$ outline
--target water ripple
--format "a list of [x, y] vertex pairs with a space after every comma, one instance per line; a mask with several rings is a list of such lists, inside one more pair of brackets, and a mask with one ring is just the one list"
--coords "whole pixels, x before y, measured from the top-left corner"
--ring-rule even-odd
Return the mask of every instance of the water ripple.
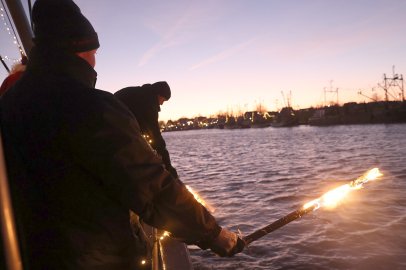
[[218, 258], [208, 251], [191, 248], [191, 257], [195, 269], [353, 269], [406, 269], [406, 199], [404, 195], [406, 187], [406, 125], [355, 125], [350, 126], [316, 127], [303, 126], [285, 129], [207, 130], [164, 133], [173, 163], [183, 181], [198, 191], [216, 210], [214, 214], [220, 224], [234, 230], [239, 228], [246, 234], [274, 221], [296, 209], [306, 202], [319, 196], [328, 190], [354, 179], [369, 169], [378, 167], [385, 173], [381, 180], [369, 185], [364, 189], [353, 193], [334, 211], [320, 209], [274, 232], [251, 245], [248, 249], [232, 258]]

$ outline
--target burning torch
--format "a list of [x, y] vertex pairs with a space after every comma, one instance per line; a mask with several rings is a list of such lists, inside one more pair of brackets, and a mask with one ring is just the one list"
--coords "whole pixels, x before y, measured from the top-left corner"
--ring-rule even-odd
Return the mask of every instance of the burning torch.
[[378, 168], [375, 168], [370, 170], [361, 176], [347, 184], [345, 184], [326, 193], [320, 197], [307, 203], [302, 207], [294, 211], [270, 224], [242, 238], [246, 246], [251, 243], [276, 230], [301, 217], [311, 212], [316, 210], [321, 207], [333, 207], [337, 205], [339, 201], [345, 197], [349, 192], [362, 188], [364, 184], [368, 182], [376, 179], [380, 176], [382, 176]]

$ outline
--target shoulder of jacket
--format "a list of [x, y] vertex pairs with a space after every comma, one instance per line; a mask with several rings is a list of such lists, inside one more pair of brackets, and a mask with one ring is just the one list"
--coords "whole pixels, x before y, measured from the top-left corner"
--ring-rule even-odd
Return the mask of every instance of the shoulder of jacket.
[[114, 95], [126, 93], [139, 93], [142, 87], [140, 86], [130, 86], [123, 88], [115, 92]]

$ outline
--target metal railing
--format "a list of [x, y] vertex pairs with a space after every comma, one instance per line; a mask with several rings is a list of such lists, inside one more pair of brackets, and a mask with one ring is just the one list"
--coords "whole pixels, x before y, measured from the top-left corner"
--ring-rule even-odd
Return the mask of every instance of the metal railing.
[[18, 236], [16, 228], [13, 209], [11, 199], [7, 176], [7, 173], [4, 156], [3, 147], [1, 136], [1, 131], [0, 133], [0, 213], [4, 254], [8, 270], [21, 270], [23, 269], [21, 257], [19, 247]]

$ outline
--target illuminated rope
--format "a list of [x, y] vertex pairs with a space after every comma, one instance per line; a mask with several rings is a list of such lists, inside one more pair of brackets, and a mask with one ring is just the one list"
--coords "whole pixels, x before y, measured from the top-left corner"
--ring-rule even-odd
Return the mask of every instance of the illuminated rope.
[[[21, 45], [18, 39], [17, 38], [16, 32], [9, 16], [5, 8], [5, 6], [3, 0], [1, 0], [2, 6], [0, 9], [0, 17], [5, 28], [7, 32], [11, 37], [12, 35], [13, 42], [17, 47], [18, 48], [21, 55], [24, 55]], [[21, 58], [19, 59], [11, 58], [6, 55], [0, 59], [4, 61], [4, 60], [9, 61], [15, 63], [20, 62]], [[6, 22], [6, 18], [7, 16], [7, 20]]]

